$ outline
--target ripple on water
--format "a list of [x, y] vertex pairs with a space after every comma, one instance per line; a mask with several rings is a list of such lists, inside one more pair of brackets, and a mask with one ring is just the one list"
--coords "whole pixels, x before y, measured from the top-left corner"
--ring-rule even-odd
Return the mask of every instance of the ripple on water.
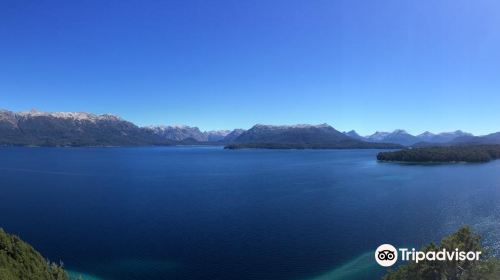
[[160, 274], [166, 273], [175, 269], [179, 266], [178, 263], [169, 261], [148, 259], [126, 258], [97, 265], [94, 267], [97, 273], [93, 274], [82, 272], [75, 270], [68, 270], [68, 273], [71, 279], [94, 280], [103, 280], [108, 279], [104, 276], [98, 276], [95, 274], [102, 275], [139, 275]]
[[354, 280], [369, 279], [373, 279], [374, 275], [381, 274], [381, 270], [374, 260], [373, 252], [366, 252], [354, 259], [332, 270], [325, 273], [309, 279], [307, 280], [336, 280], [347, 279]]
[[67, 271], [71, 280], [75, 279], [80, 280], [78, 279], [85, 280], [104, 280], [104, 279], [93, 275], [77, 271], [71, 270], [67, 270]]

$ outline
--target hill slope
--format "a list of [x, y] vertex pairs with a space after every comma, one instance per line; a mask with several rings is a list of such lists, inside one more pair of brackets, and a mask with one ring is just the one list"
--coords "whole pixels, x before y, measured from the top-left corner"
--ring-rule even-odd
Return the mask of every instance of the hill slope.
[[0, 228], [0, 279], [5, 280], [18, 280], [22, 279], [31, 280], [67, 280], [69, 279], [65, 271], [58, 265], [48, 263], [41, 254], [28, 244], [22, 241], [19, 237], [7, 234]]

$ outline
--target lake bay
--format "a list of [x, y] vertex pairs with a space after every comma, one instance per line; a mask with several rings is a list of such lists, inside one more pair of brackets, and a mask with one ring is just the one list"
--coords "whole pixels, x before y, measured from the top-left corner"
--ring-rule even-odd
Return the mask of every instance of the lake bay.
[[386, 271], [376, 265], [372, 252], [382, 243], [419, 247], [453, 232], [461, 225], [468, 224], [483, 235], [486, 244], [498, 253], [500, 233], [500, 160], [484, 164], [458, 164], [420, 165], [381, 163], [376, 161], [377, 150], [225, 150], [220, 147], [199, 147], [91, 148], [0, 148], [0, 227], [23, 238], [52, 261], [62, 260], [66, 268], [89, 279], [200, 279], [241, 280], [372, 279]]

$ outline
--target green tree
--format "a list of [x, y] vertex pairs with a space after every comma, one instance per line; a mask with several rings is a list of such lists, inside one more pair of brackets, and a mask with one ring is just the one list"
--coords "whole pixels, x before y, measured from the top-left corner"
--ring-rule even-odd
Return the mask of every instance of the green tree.
[[23, 241], [17, 236], [8, 234], [2, 229], [0, 229], [0, 280], [69, 280], [67, 273], [63, 270], [62, 266], [48, 261], [31, 246]]

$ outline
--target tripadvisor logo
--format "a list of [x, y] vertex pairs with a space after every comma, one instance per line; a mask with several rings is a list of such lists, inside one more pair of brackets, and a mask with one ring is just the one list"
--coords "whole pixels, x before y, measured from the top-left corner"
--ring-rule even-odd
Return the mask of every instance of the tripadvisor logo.
[[437, 251], [429, 251], [425, 252], [421, 251], [417, 251], [413, 248], [410, 250], [406, 248], [401, 248], [397, 249], [393, 246], [389, 244], [383, 244], [376, 249], [375, 254], [375, 259], [380, 266], [389, 267], [396, 263], [399, 255], [402, 261], [413, 261], [417, 263], [424, 260], [429, 261], [475, 261], [479, 260], [482, 251], [471, 251], [467, 252], [456, 249], [451, 251], [444, 249]]
[[383, 244], [378, 247], [375, 252], [375, 259], [379, 265], [386, 267], [389, 267], [393, 265], [397, 262], [398, 258], [398, 254], [397, 249], [393, 246], [389, 244]]

